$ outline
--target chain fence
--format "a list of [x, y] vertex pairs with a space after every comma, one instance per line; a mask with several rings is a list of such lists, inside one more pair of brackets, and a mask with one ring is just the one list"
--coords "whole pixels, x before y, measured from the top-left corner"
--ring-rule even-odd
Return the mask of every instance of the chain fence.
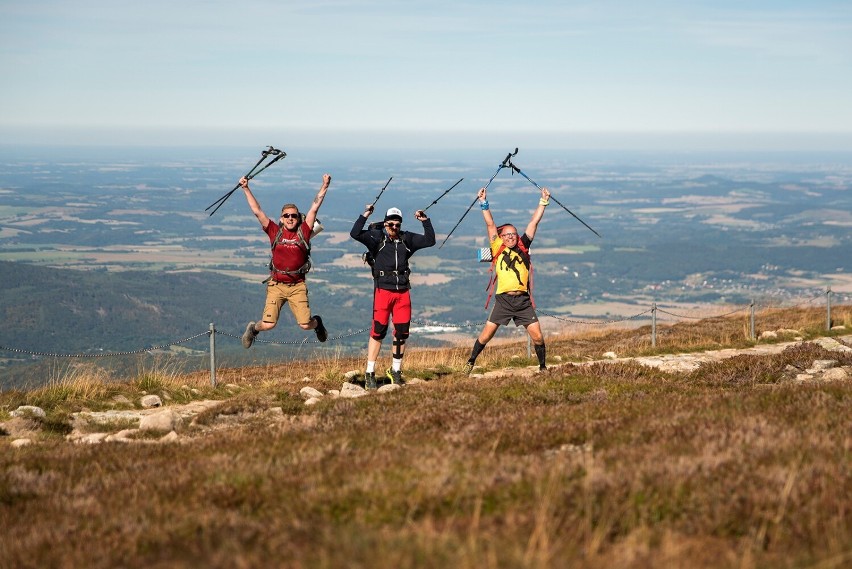
[[[746, 311], [750, 311], [750, 339], [755, 340], [755, 320], [756, 302], [722, 313], [713, 315], [695, 315], [683, 314], [664, 309], [653, 303], [651, 308], [632, 315], [614, 319], [601, 320], [597, 319], [572, 319], [544, 310], [537, 309], [537, 314], [562, 322], [579, 325], [602, 326], [634, 321], [650, 314], [652, 346], [656, 347], [656, 325], [658, 321], [658, 314], [663, 314], [679, 320], [709, 320], [723, 318]], [[1, 351], [40, 357], [67, 358], [104, 358], [148, 353], [187, 343], [204, 336], [210, 337], [211, 383], [215, 386], [215, 372], [216, 368], [215, 351], [215, 341], [217, 336], [223, 336], [241, 341], [242, 336], [219, 330], [211, 323], [209, 330], [184, 338], [154, 346], [122, 351], [106, 351], [79, 353], [61, 353], [40, 351], [0, 345]], [[487, 321], [457, 323], [439, 322], [428, 320], [412, 320], [412, 323], [420, 326], [447, 329], [480, 328]], [[810, 305], [825, 296], [827, 309], [826, 322], [827, 329], [831, 327], [832, 292], [830, 288], [811, 298], [792, 305], [787, 305], [783, 308], [798, 308]], [[297, 346], [320, 343], [318, 339], [307, 337], [303, 340], [285, 341], [266, 340], [257, 338], [253, 342], [272, 345]], [[368, 333], [371, 328], [363, 328], [351, 332], [329, 337], [326, 342], [335, 342]], [[781, 306], [766, 306], [762, 309], [767, 309]]]

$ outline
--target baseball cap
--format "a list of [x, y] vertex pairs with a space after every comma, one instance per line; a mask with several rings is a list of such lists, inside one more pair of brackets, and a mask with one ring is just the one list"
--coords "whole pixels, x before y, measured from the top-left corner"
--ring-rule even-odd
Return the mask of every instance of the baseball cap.
[[396, 220], [397, 221], [402, 222], [402, 213], [400, 209], [392, 207], [392, 208], [388, 209], [384, 219], [384, 221]]

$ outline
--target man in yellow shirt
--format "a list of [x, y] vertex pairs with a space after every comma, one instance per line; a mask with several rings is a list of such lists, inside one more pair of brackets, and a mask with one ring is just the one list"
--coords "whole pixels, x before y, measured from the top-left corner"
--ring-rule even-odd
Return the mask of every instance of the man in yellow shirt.
[[492, 265], [496, 280], [495, 304], [482, 331], [475, 342], [464, 371], [469, 374], [475, 365], [475, 361], [486, 345], [494, 336], [499, 326], [505, 325], [514, 320], [515, 324], [526, 328], [534, 346], [540, 370], [545, 370], [546, 348], [539, 321], [532, 302], [530, 281], [531, 265], [529, 250], [539, 224], [549, 203], [550, 193], [547, 188], [541, 188], [541, 194], [538, 205], [523, 234], [519, 235], [514, 225], [510, 224], [496, 226], [489, 208], [486, 189], [482, 188], [477, 192], [490, 244], [492, 256]]

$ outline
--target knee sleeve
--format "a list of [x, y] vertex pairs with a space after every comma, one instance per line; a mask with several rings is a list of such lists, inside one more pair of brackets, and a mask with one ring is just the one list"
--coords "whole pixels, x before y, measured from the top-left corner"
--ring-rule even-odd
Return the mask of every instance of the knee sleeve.
[[402, 347], [404, 346], [406, 340], [409, 336], [409, 332], [410, 322], [398, 324], [394, 323], [393, 358], [400, 359], [403, 357]]
[[387, 333], [388, 328], [388, 324], [382, 324], [378, 321], [374, 321], [373, 326], [371, 333], [371, 337], [376, 340], [380, 341], [384, 339]]
[[394, 323], [394, 336], [398, 339], [403, 341], [407, 339], [409, 336], [410, 322], [407, 322], [398, 324]]
[[399, 360], [402, 359], [402, 347], [405, 345], [405, 341], [408, 337], [408, 329], [411, 325], [411, 322], [404, 322], [400, 325], [395, 322], [393, 324], [393, 357]]

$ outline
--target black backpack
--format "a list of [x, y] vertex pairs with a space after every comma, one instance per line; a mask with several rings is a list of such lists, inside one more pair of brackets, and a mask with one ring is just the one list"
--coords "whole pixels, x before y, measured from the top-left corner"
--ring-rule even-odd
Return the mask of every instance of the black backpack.
[[[370, 266], [373, 277], [377, 277], [375, 270], [375, 256], [372, 251], [368, 249], [367, 251], [362, 254], [362, 261], [366, 264]], [[382, 230], [383, 238], [375, 252], [377, 253], [387, 244], [387, 234]], [[368, 225], [369, 229], [373, 230], [382, 228], [384, 224], [383, 222], [375, 222]], [[402, 231], [400, 234], [400, 240], [406, 248], [407, 254], [407, 258], [411, 256], [412, 253], [402, 237]]]

